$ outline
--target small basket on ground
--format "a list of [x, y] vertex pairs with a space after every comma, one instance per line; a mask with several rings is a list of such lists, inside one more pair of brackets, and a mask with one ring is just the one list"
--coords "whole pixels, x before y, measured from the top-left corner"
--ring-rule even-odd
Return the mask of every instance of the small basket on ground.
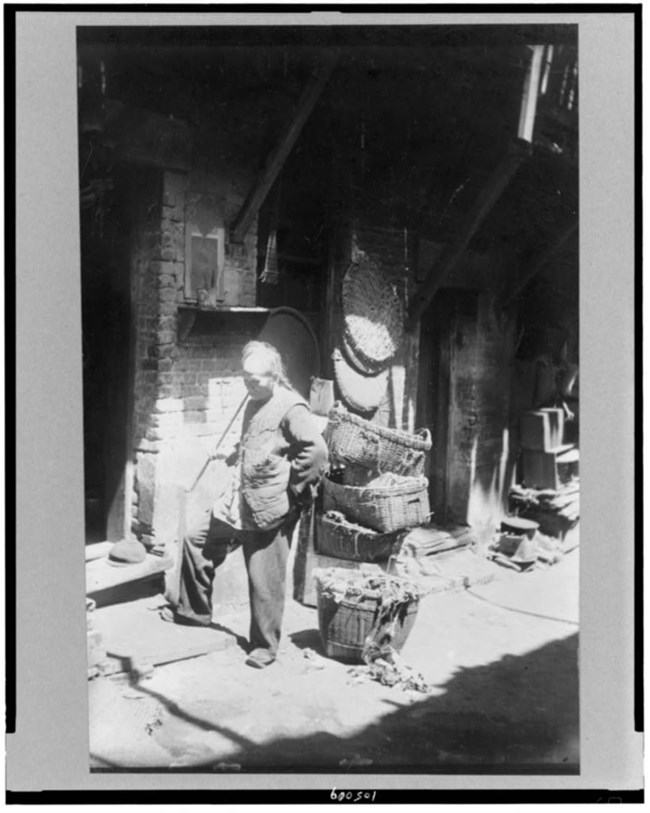
[[382, 636], [389, 639], [390, 645], [397, 653], [402, 649], [415, 623], [419, 605], [419, 596], [417, 587], [405, 579], [388, 575], [368, 576], [337, 568], [332, 568], [315, 572], [319, 629], [327, 657], [350, 662], [363, 662], [363, 653], [368, 640]]
[[386, 533], [419, 526], [429, 521], [431, 514], [428, 495], [428, 480], [424, 477], [403, 477], [391, 474], [384, 474], [365, 486], [340, 485], [326, 478], [323, 483], [323, 511], [338, 511], [344, 514], [349, 521], [355, 522], [381, 533]]
[[325, 436], [332, 458], [348, 464], [364, 467], [377, 473], [390, 472], [407, 476], [423, 475], [425, 466], [426, 455], [432, 448], [431, 434], [427, 428], [413, 433], [381, 426], [349, 413], [341, 403], [337, 402], [329, 413]]
[[318, 552], [325, 555], [351, 561], [372, 563], [386, 561], [399, 553], [406, 531], [398, 531], [382, 534], [357, 524], [347, 521], [341, 512], [330, 511], [325, 514], [316, 516], [317, 529], [316, 534]]

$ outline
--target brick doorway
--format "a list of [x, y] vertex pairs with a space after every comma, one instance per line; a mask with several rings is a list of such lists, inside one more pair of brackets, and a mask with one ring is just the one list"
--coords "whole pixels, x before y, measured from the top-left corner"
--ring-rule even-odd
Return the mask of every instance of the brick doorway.
[[86, 543], [124, 538], [126, 530], [126, 483], [132, 431], [133, 393], [133, 327], [131, 290], [132, 240], [130, 201], [132, 182], [126, 169], [113, 167], [105, 179], [105, 191], [81, 208], [81, 267], [84, 433], [84, 470]]

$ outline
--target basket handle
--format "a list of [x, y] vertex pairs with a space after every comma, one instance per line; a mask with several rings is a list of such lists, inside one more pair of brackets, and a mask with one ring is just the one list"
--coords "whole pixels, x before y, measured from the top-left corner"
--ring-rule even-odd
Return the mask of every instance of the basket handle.
[[334, 510], [330, 510], [325, 513], [325, 517], [334, 523], [341, 524], [345, 520], [344, 513]]
[[421, 435], [423, 440], [427, 444], [432, 444], [432, 436], [429, 428], [426, 427], [418, 430], [417, 434]]
[[359, 551], [358, 548], [358, 542], [360, 534], [360, 533], [361, 532], [357, 531], [354, 536], [354, 548], [355, 556], [360, 557]]
[[410, 470], [414, 463], [422, 457], [424, 453], [422, 449], [418, 450], [410, 448], [403, 454], [402, 462], [397, 473], [402, 474]]

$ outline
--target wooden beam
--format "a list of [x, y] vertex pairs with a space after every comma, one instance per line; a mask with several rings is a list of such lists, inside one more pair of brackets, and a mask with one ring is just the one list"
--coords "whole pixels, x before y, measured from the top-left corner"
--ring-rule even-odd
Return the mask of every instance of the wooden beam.
[[509, 150], [496, 168], [479, 194], [474, 205], [461, 223], [456, 237], [449, 245], [432, 269], [428, 277], [417, 290], [410, 301], [406, 325], [406, 330], [411, 331], [430, 303], [443, 282], [456, 265], [468, 244], [503, 192], [525, 157], [531, 152], [544, 46], [535, 45], [531, 47], [531, 56], [523, 86], [518, 129], [518, 138], [511, 142]]
[[552, 258], [556, 253], [560, 251], [571, 237], [578, 230], [578, 218], [575, 218], [558, 236], [552, 243], [539, 253], [537, 257], [532, 259], [528, 269], [517, 283], [514, 288], [502, 301], [502, 307], [507, 310], [520, 295], [526, 287], [532, 280]]
[[531, 47], [532, 53], [531, 60], [525, 77], [518, 129], [518, 137], [523, 140], [533, 142], [534, 127], [538, 96], [542, 72], [542, 60], [545, 47], [537, 45]]
[[471, 209], [460, 225], [456, 238], [449, 244], [431, 271], [428, 277], [417, 289], [410, 301], [406, 326], [407, 331], [412, 330], [447, 277], [456, 265], [470, 241], [503, 192], [524, 159], [530, 152], [530, 145], [526, 142], [515, 140], [484, 186]]
[[251, 222], [259, 210], [279, 174], [286, 159], [293, 148], [333, 71], [338, 58], [338, 54], [329, 54], [305, 90], [300, 100], [294, 117], [267, 158], [263, 169], [232, 225], [231, 237], [234, 242], [241, 242]]

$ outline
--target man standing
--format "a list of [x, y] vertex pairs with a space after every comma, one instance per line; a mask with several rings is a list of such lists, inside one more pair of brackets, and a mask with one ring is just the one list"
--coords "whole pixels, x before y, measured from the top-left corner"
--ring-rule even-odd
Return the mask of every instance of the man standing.
[[211, 592], [215, 569], [226, 558], [229, 543], [234, 538], [242, 543], [248, 577], [251, 617], [248, 665], [261, 669], [274, 662], [279, 644], [284, 606], [286, 566], [291, 538], [302, 508], [310, 504], [317, 486], [327, 467], [327, 447], [306, 402], [288, 383], [279, 352], [265, 342], [250, 342], [243, 350], [242, 360], [244, 381], [250, 399], [244, 412], [241, 439], [235, 451], [225, 459], [233, 475], [226, 491], [183, 540], [179, 599], [177, 606], [163, 611], [163, 618], [183, 624], [208, 626], [211, 621]]

